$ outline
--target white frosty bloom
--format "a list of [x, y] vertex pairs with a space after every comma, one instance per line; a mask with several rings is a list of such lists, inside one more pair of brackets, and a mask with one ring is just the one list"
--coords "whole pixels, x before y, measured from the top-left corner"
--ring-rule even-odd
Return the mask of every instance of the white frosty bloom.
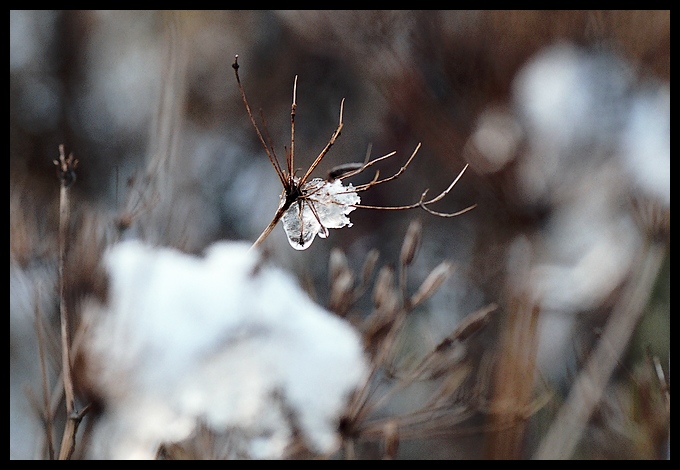
[[[282, 218], [283, 226], [291, 246], [298, 250], [305, 250], [310, 246], [317, 234], [322, 238], [327, 238], [329, 228], [335, 229], [353, 225], [347, 215], [356, 209], [355, 205], [360, 203], [360, 198], [351, 184], [344, 186], [339, 178], [330, 182], [320, 178], [315, 178], [302, 185], [301, 190], [303, 196], [291, 205]], [[285, 197], [281, 197], [281, 204], [285, 204]]]
[[110, 280], [108, 305], [91, 304], [85, 311], [89, 327], [85, 349], [88, 378], [105, 403], [104, 414], [96, 423], [91, 440], [90, 456], [96, 458], [153, 458], [160, 443], [187, 438], [200, 420], [219, 433], [235, 429], [250, 437], [245, 450], [254, 458], [280, 458], [293, 435], [293, 422], [309, 447], [316, 452], [332, 452], [338, 443], [338, 421], [349, 395], [365, 376], [366, 365], [359, 336], [347, 323], [311, 301], [290, 275], [276, 268], [258, 265], [258, 256], [245, 243], [223, 242], [212, 245], [202, 259], [167, 248], [150, 247], [134, 240], [116, 245], [104, 257]]

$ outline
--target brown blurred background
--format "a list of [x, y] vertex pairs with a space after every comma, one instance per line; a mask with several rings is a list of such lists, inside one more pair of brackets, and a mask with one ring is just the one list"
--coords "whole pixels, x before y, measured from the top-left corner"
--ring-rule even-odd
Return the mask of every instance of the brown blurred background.
[[[33, 313], [37, 307], [54, 319], [54, 301], [58, 185], [53, 164], [60, 143], [79, 160], [73, 207], [79, 250], [96, 250], [119, 238], [135, 237], [197, 253], [220, 238], [255, 240], [276, 210], [281, 187], [245, 113], [231, 65], [238, 53], [241, 79], [257, 119], [261, 109], [278, 156], [290, 142], [290, 108], [293, 80], [297, 74], [296, 164], [303, 169], [312, 162], [336, 128], [341, 99], [345, 98], [343, 134], [314, 174], [322, 176], [336, 164], [362, 161], [370, 144], [374, 158], [396, 149], [397, 155], [380, 167], [381, 176], [395, 173], [420, 141], [423, 148], [403, 176], [362, 195], [362, 203], [388, 206], [415, 203], [427, 187], [434, 196], [451, 182], [467, 162], [471, 166], [452, 192], [432, 209], [453, 212], [477, 203], [475, 210], [453, 219], [438, 218], [417, 210], [406, 212], [358, 210], [350, 214], [354, 227], [335, 231], [303, 253], [292, 250], [278, 226], [264, 244], [276, 262], [297, 273], [322, 304], [326, 302], [328, 254], [333, 246], [342, 248], [356, 270], [372, 247], [381, 250], [381, 263], [396, 263], [407, 224], [416, 216], [424, 223], [423, 245], [411, 276], [415, 287], [440, 260], [450, 259], [458, 266], [455, 274], [420, 314], [419, 327], [435, 344], [469, 312], [494, 301], [501, 309], [482, 346], [500, 355], [488, 380], [486, 431], [401, 445], [402, 458], [527, 458], [534, 455], [613, 312], [639, 300], [643, 312], [622, 341], [631, 345], [621, 353], [611, 352], [617, 367], [572, 456], [584, 458], [661, 458], [668, 451], [663, 405], [648, 397], [660, 384], [648, 377], [647, 350], [665, 367], [669, 364], [670, 102], [670, 11], [197, 11], [187, 12], [95, 11], [10, 11], [10, 287], [11, 457], [33, 457], [29, 436], [34, 432], [20, 386], [35, 380], [38, 372], [31, 359]], [[550, 404], [528, 414], [517, 428], [498, 417], [507, 399], [521, 407], [532, 401], [535, 387], [551, 392]], [[658, 246], [650, 274], [638, 272]]]

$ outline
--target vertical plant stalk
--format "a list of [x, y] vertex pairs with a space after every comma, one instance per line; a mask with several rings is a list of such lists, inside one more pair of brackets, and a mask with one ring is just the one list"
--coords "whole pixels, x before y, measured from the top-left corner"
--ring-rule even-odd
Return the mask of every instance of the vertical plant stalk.
[[291, 204], [284, 204], [277, 209], [277, 211], [271, 221], [268, 225], [253, 244], [250, 249], [251, 250], [261, 245], [277, 224], [280, 221], [284, 214], [289, 208]]
[[644, 255], [636, 265], [638, 269], [630, 280], [623, 295], [614, 307], [597, 347], [580, 373], [565, 402], [556, 417], [533, 458], [538, 459], [567, 459], [571, 457], [593, 412], [600, 401], [611, 376], [625, 351], [629, 341], [643, 313], [666, 254], [665, 246], [661, 243], [654, 243], [643, 251]]
[[521, 449], [527, 422], [532, 408], [535, 365], [538, 342], [537, 330], [540, 312], [539, 308], [526, 292], [512, 293], [503, 333], [502, 346], [498, 354], [496, 369], [491, 419], [491, 431], [487, 439], [487, 457], [493, 459], [521, 459]]
[[62, 374], [67, 415], [67, 419], [62, 438], [59, 456], [60, 460], [69, 460], [75, 448], [75, 437], [80, 419], [75, 410], [75, 396], [71, 370], [70, 345], [70, 334], [69, 321], [65, 293], [65, 282], [64, 269], [68, 245], [70, 217], [69, 190], [75, 179], [75, 168], [77, 163], [72, 154], [65, 156], [63, 144], [59, 148], [60, 155], [59, 160], [54, 162], [58, 169], [60, 184], [59, 213], [59, 260], [58, 264], [60, 324], [62, 360]]

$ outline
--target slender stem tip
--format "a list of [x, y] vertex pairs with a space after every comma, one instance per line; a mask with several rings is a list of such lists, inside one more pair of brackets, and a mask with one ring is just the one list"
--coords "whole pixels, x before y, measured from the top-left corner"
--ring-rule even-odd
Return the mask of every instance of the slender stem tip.
[[296, 95], [297, 87], [298, 75], [296, 75], [294, 80], [293, 95], [293, 106], [296, 106]]

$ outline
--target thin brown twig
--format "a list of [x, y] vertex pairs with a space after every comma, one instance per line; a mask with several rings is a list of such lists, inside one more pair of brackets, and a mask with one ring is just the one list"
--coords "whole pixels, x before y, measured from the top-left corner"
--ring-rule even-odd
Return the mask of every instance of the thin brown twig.
[[295, 170], [294, 163], [295, 139], [295, 118], [297, 103], [296, 104], [297, 83], [298, 77], [296, 74], [293, 89], [293, 95], [291, 109], [291, 146], [289, 154], [287, 160], [287, 166], [289, 175], [293, 174]]
[[[280, 161], [276, 153], [275, 148], [273, 144], [273, 140], [269, 132], [267, 122], [264, 113], [262, 109], [260, 109], [260, 117], [262, 124], [264, 132], [264, 136], [273, 157], [274, 161], [278, 167], [278, 171], [283, 175], [285, 179], [289, 179], [290, 170], [288, 173], [281, 168]], [[284, 151], [286, 152], [286, 156], [287, 168], [291, 169], [290, 168], [290, 156], [284, 146]]]
[[[431, 210], [428, 206], [439, 201], [449, 193], [459, 180], [467, 169], [470, 164], [466, 164], [465, 166], [449, 186], [437, 196], [425, 202], [425, 198], [429, 190], [423, 192], [419, 201], [413, 204], [397, 206], [377, 206], [358, 204], [353, 206], [358, 208], [384, 210], [405, 210], [417, 208], [421, 208], [431, 214], [441, 217], [447, 218], [461, 215], [475, 208], [478, 204], [474, 204], [462, 210], [452, 213], [444, 213]], [[358, 191], [363, 191], [369, 189], [375, 185], [395, 179], [404, 171], [414, 156], [420, 146], [420, 144], [406, 163], [396, 174], [391, 177], [386, 178], [382, 180], [375, 180], [359, 187]]]
[[251, 111], [250, 107], [246, 98], [245, 92], [240, 80], [239, 73], [238, 55], [235, 55], [232, 67], [234, 69], [238, 87], [248, 115], [259, 139], [266, 153], [275, 169], [280, 180], [283, 186], [287, 188], [287, 180], [284, 175], [277, 159], [271, 154], [267, 145], [256, 123]]
[[75, 396], [71, 370], [70, 347], [70, 334], [69, 321], [65, 293], [65, 277], [64, 268], [68, 245], [70, 217], [69, 189], [75, 178], [75, 168], [78, 162], [71, 153], [67, 158], [64, 152], [64, 146], [60, 144], [59, 149], [60, 154], [59, 159], [54, 161], [59, 170], [60, 188], [59, 223], [59, 297], [61, 334], [62, 374], [67, 415], [67, 419], [62, 440], [59, 456], [60, 460], [69, 460], [75, 448], [75, 435], [77, 431], [77, 423], [72, 418], [75, 414]]
[[[376, 180], [372, 182], [362, 185], [355, 187], [356, 192], [364, 191], [378, 184], [380, 184], [397, 179], [407, 168], [416, 155], [421, 146], [419, 142], [409, 158], [403, 166], [396, 173], [389, 177], [385, 178], [381, 180]], [[378, 159], [368, 163], [374, 163], [380, 160]], [[363, 169], [367, 168], [370, 164], [366, 164]], [[386, 156], [392, 155], [397, 152], [390, 153]]]
[[[381, 161], [396, 155], [396, 150], [382, 156], [369, 161], [366, 161], [363, 165], [356, 169], [347, 172], [341, 175], [338, 179], [343, 180], [351, 177], [361, 173], [371, 166]], [[371, 181], [377, 181], [377, 176]]]
[[267, 237], [283, 216], [286, 211], [289, 207], [280, 206], [274, 216], [268, 225], [259, 236], [250, 248], [249, 251], [259, 246]]

